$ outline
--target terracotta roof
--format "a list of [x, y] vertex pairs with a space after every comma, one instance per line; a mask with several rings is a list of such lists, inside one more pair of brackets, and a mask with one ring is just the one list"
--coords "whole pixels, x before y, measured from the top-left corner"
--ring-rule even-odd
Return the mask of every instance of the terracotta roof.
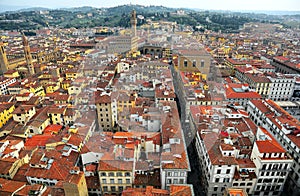
[[15, 109], [13, 113], [14, 114], [24, 114], [28, 111], [34, 108], [34, 106], [30, 105], [21, 105]]
[[111, 101], [111, 97], [108, 95], [102, 95], [101, 97], [101, 93], [100, 91], [96, 91], [95, 94], [95, 103], [98, 104], [105, 104], [105, 103], [109, 104], [113, 101]]
[[61, 138], [55, 135], [35, 135], [30, 138], [27, 138], [25, 142], [25, 146], [34, 146], [36, 147], [41, 146], [45, 147], [46, 145], [47, 144], [61, 141]]
[[262, 74], [255, 74], [247, 73], [244, 75], [253, 81], [257, 83], [271, 83], [271, 80], [264, 75]]
[[66, 107], [56, 106], [52, 106], [48, 109], [47, 113], [50, 114], [64, 114], [64, 113], [66, 109]]
[[0, 95], [0, 103], [9, 102], [11, 102], [14, 98], [14, 96], [12, 95]]
[[62, 125], [52, 124], [54, 125], [49, 125], [45, 128], [43, 132], [44, 134], [48, 134], [52, 135], [53, 133], [56, 134], [60, 132], [58, 131], [61, 131], [63, 127]]
[[281, 147], [280, 147], [273, 142], [274, 141], [267, 140], [265, 141], [256, 141], [256, 143], [258, 147], [259, 152], [262, 153], [285, 153], [286, 151]]
[[68, 101], [70, 99], [70, 95], [60, 94], [59, 94], [54, 97], [54, 101]]
[[171, 185], [170, 188], [170, 196], [191, 196], [193, 191], [192, 192], [192, 188], [190, 186], [178, 185]]
[[178, 51], [180, 55], [189, 56], [193, 56], [204, 55], [208, 55], [210, 54], [203, 49], [199, 50], [201, 49], [197, 50], [193, 49], [191, 50], [180, 50]]
[[67, 143], [70, 144], [71, 144], [78, 147], [80, 146], [81, 143], [82, 145], [83, 139], [80, 135], [76, 134], [72, 134], [70, 138]]
[[85, 177], [88, 190], [89, 189], [100, 189], [100, 183], [99, 176], [97, 175], [93, 176], [87, 176]]
[[243, 168], [256, 168], [255, 164], [254, 163], [251, 159], [247, 158], [242, 158], [244, 159], [237, 159], [238, 164], [240, 169]]
[[212, 132], [210, 133], [206, 133], [201, 135], [202, 139], [203, 138], [205, 146], [208, 152], [208, 154], [213, 165], [237, 165], [237, 163], [234, 157], [228, 156], [223, 156], [220, 150], [219, 146], [221, 145], [221, 141], [219, 139], [219, 135], [216, 133]]
[[0, 178], [0, 182], [1, 186], [0, 191], [0, 195], [10, 195], [16, 191], [17, 190], [23, 187], [25, 187], [26, 183], [25, 182], [21, 182]]
[[262, 100], [251, 100], [252, 103], [263, 113], [270, 113], [271, 111]]
[[137, 196], [145, 196], [143, 195], [152, 196], [158, 196], [156, 195], [163, 196], [168, 196], [170, 195], [168, 190], [158, 189], [151, 187], [153, 186], [148, 186], [145, 188], [128, 188], [122, 192], [122, 196], [130, 196], [134, 195]]
[[26, 196], [32, 194], [33, 191], [40, 192], [41, 192], [41, 191], [44, 187], [44, 185], [36, 184], [32, 184], [34, 185], [27, 185], [23, 188], [15, 193], [15, 195], [22, 196]]
[[112, 160], [104, 160], [106, 161], [100, 160], [98, 168], [98, 171], [133, 171], [133, 162], [131, 161]]
[[226, 98], [229, 99], [260, 99], [262, 98], [261, 95], [256, 92], [250, 91], [235, 91], [234, 88], [241, 88], [242, 86], [242, 84], [235, 84], [231, 83], [233, 84], [226, 84], [225, 86], [226, 94]]

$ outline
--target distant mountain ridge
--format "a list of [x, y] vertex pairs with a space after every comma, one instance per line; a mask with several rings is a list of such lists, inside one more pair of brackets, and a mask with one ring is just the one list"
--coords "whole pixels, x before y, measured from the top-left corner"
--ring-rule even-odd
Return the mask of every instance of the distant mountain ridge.
[[[136, 11], [138, 15], [142, 15], [142, 18], [150, 19], [155, 21], [162, 20], [171, 21], [181, 25], [187, 25], [193, 27], [193, 29], [203, 31], [206, 29], [215, 31], [236, 32], [246, 23], [251, 22], [277, 23], [282, 24], [286, 24], [287, 27], [291, 26], [296, 27], [300, 27], [300, 14], [296, 15], [287, 15], [283, 16], [279, 15], [269, 15], [261, 13], [252, 13], [232, 11], [223, 11], [218, 10], [214, 11], [196, 11], [192, 9], [182, 8], [172, 8], [161, 6], [146, 6], [140, 5], [128, 4], [114, 7], [104, 8], [97, 8], [88, 6], [80, 7], [54, 9], [50, 9], [42, 7], [24, 8], [18, 11], [8, 11], [0, 14], [0, 29], [5, 30], [30, 30], [48, 27], [71, 28], [69, 27], [81, 28], [85, 28], [101, 26], [120, 27], [130, 28], [130, 14], [132, 10]], [[143, 19], [139, 19], [137, 25], [140, 26], [147, 22]], [[176, 10], [183, 10], [186, 11], [176, 15]], [[38, 12], [40, 11], [49, 11], [47, 12]]]
[[67, 8], [58, 8], [54, 9], [43, 7], [34, 7], [18, 6], [2, 5], [0, 2], [0, 13], [7, 12], [20, 12], [35, 11], [56, 10], [62, 10], [74, 12], [88, 12], [96, 10], [103, 9], [114, 12], [116, 11], [118, 12], [122, 12], [126, 13], [131, 11], [134, 9], [138, 12], [143, 12], [146, 8], [148, 13], [149, 12], [170, 12], [181, 9], [187, 11], [209, 11], [225, 13], [231, 12], [250, 13], [264, 14], [271, 15], [299, 15], [300, 11], [285, 11], [277, 10], [279, 11], [263, 10], [217, 10], [209, 9], [211, 10], [204, 9], [200, 9], [196, 8], [192, 9], [188, 8], [172, 8], [161, 6], [153, 6], [155, 5], [146, 6], [134, 4], [126, 4], [113, 7], [102, 7], [98, 8], [90, 6], [75, 7]]

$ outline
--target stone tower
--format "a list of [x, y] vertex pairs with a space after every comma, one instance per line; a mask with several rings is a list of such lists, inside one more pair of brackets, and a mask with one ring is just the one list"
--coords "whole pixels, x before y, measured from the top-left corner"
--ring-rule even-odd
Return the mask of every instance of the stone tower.
[[30, 75], [33, 75], [35, 73], [33, 64], [32, 59], [31, 53], [30, 52], [30, 48], [27, 37], [24, 34], [24, 32], [22, 38], [23, 42], [25, 57], [26, 61], [28, 70]]
[[3, 42], [0, 42], [0, 74], [4, 74], [8, 69], [8, 62], [6, 54], [4, 47], [4, 46]]
[[131, 18], [130, 22], [131, 22], [132, 33], [132, 37], [135, 37], [137, 35], [136, 32], [136, 27], [137, 23], [136, 12], [134, 9], [131, 13]]
[[133, 53], [137, 52], [138, 46], [138, 40], [136, 28], [137, 23], [136, 12], [134, 9], [131, 13], [131, 18], [130, 20], [132, 32], [131, 39], [131, 52]]

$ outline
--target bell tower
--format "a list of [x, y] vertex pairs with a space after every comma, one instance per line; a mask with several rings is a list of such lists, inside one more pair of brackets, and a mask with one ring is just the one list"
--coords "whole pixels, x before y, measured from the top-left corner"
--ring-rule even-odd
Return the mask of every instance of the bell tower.
[[131, 51], [130, 51], [132, 54], [137, 52], [138, 48], [138, 40], [136, 27], [137, 23], [136, 12], [134, 9], [131, 13], [131, 17], [130, 21], [131, 25]]
[[32, 75], [35, 73], [34, 70], [33, 64], [32, 61], [32, 57], [30, 52], [30, 48], [27, 37], [24, 34], [24, 32], [22, 38], [24, 49], [25, 57], [27, 65], [28, 70], [31, 76]]
[[4, 74], [8, 69], [8, 62], [6, 54], [4, 47], [4, 46], [3, 42], [0, 42], [0, 74]]
[[131, 22], [132, 33], [132, 37], [135, 37], [136, 35], [136, 27], [137, 23], [136, 12], [134, 9], [131, 13], [131, 18], [130, 22]]

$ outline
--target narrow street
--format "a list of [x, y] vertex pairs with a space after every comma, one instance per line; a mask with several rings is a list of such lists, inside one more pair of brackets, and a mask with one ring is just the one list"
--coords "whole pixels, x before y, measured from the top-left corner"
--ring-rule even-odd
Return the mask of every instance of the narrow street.
[[201, 172], [199, 166], [197, 155], [197, 154], [193, 140], [193, 135], [189, 134], [191, 130], [189, 125], [190, 124], [186, 122], [186, 105], [184, 99], [184, 98], [181, 92], [179, 92], [179, 79], [176, 71], [172, 65], [170, 66], [173, 77], [173, 82], [177, 99], [178, 110], [180, 114], [180, 118], [181, 124], [183, 131], [187, 149], [189, 160], [191, 171], [188, 175], [188, 184], [193, 184], [194, 192], [195, 196], [205, 196], [205, 194], [201, 184], [202, 184], [200, 180], [201, 178]]

